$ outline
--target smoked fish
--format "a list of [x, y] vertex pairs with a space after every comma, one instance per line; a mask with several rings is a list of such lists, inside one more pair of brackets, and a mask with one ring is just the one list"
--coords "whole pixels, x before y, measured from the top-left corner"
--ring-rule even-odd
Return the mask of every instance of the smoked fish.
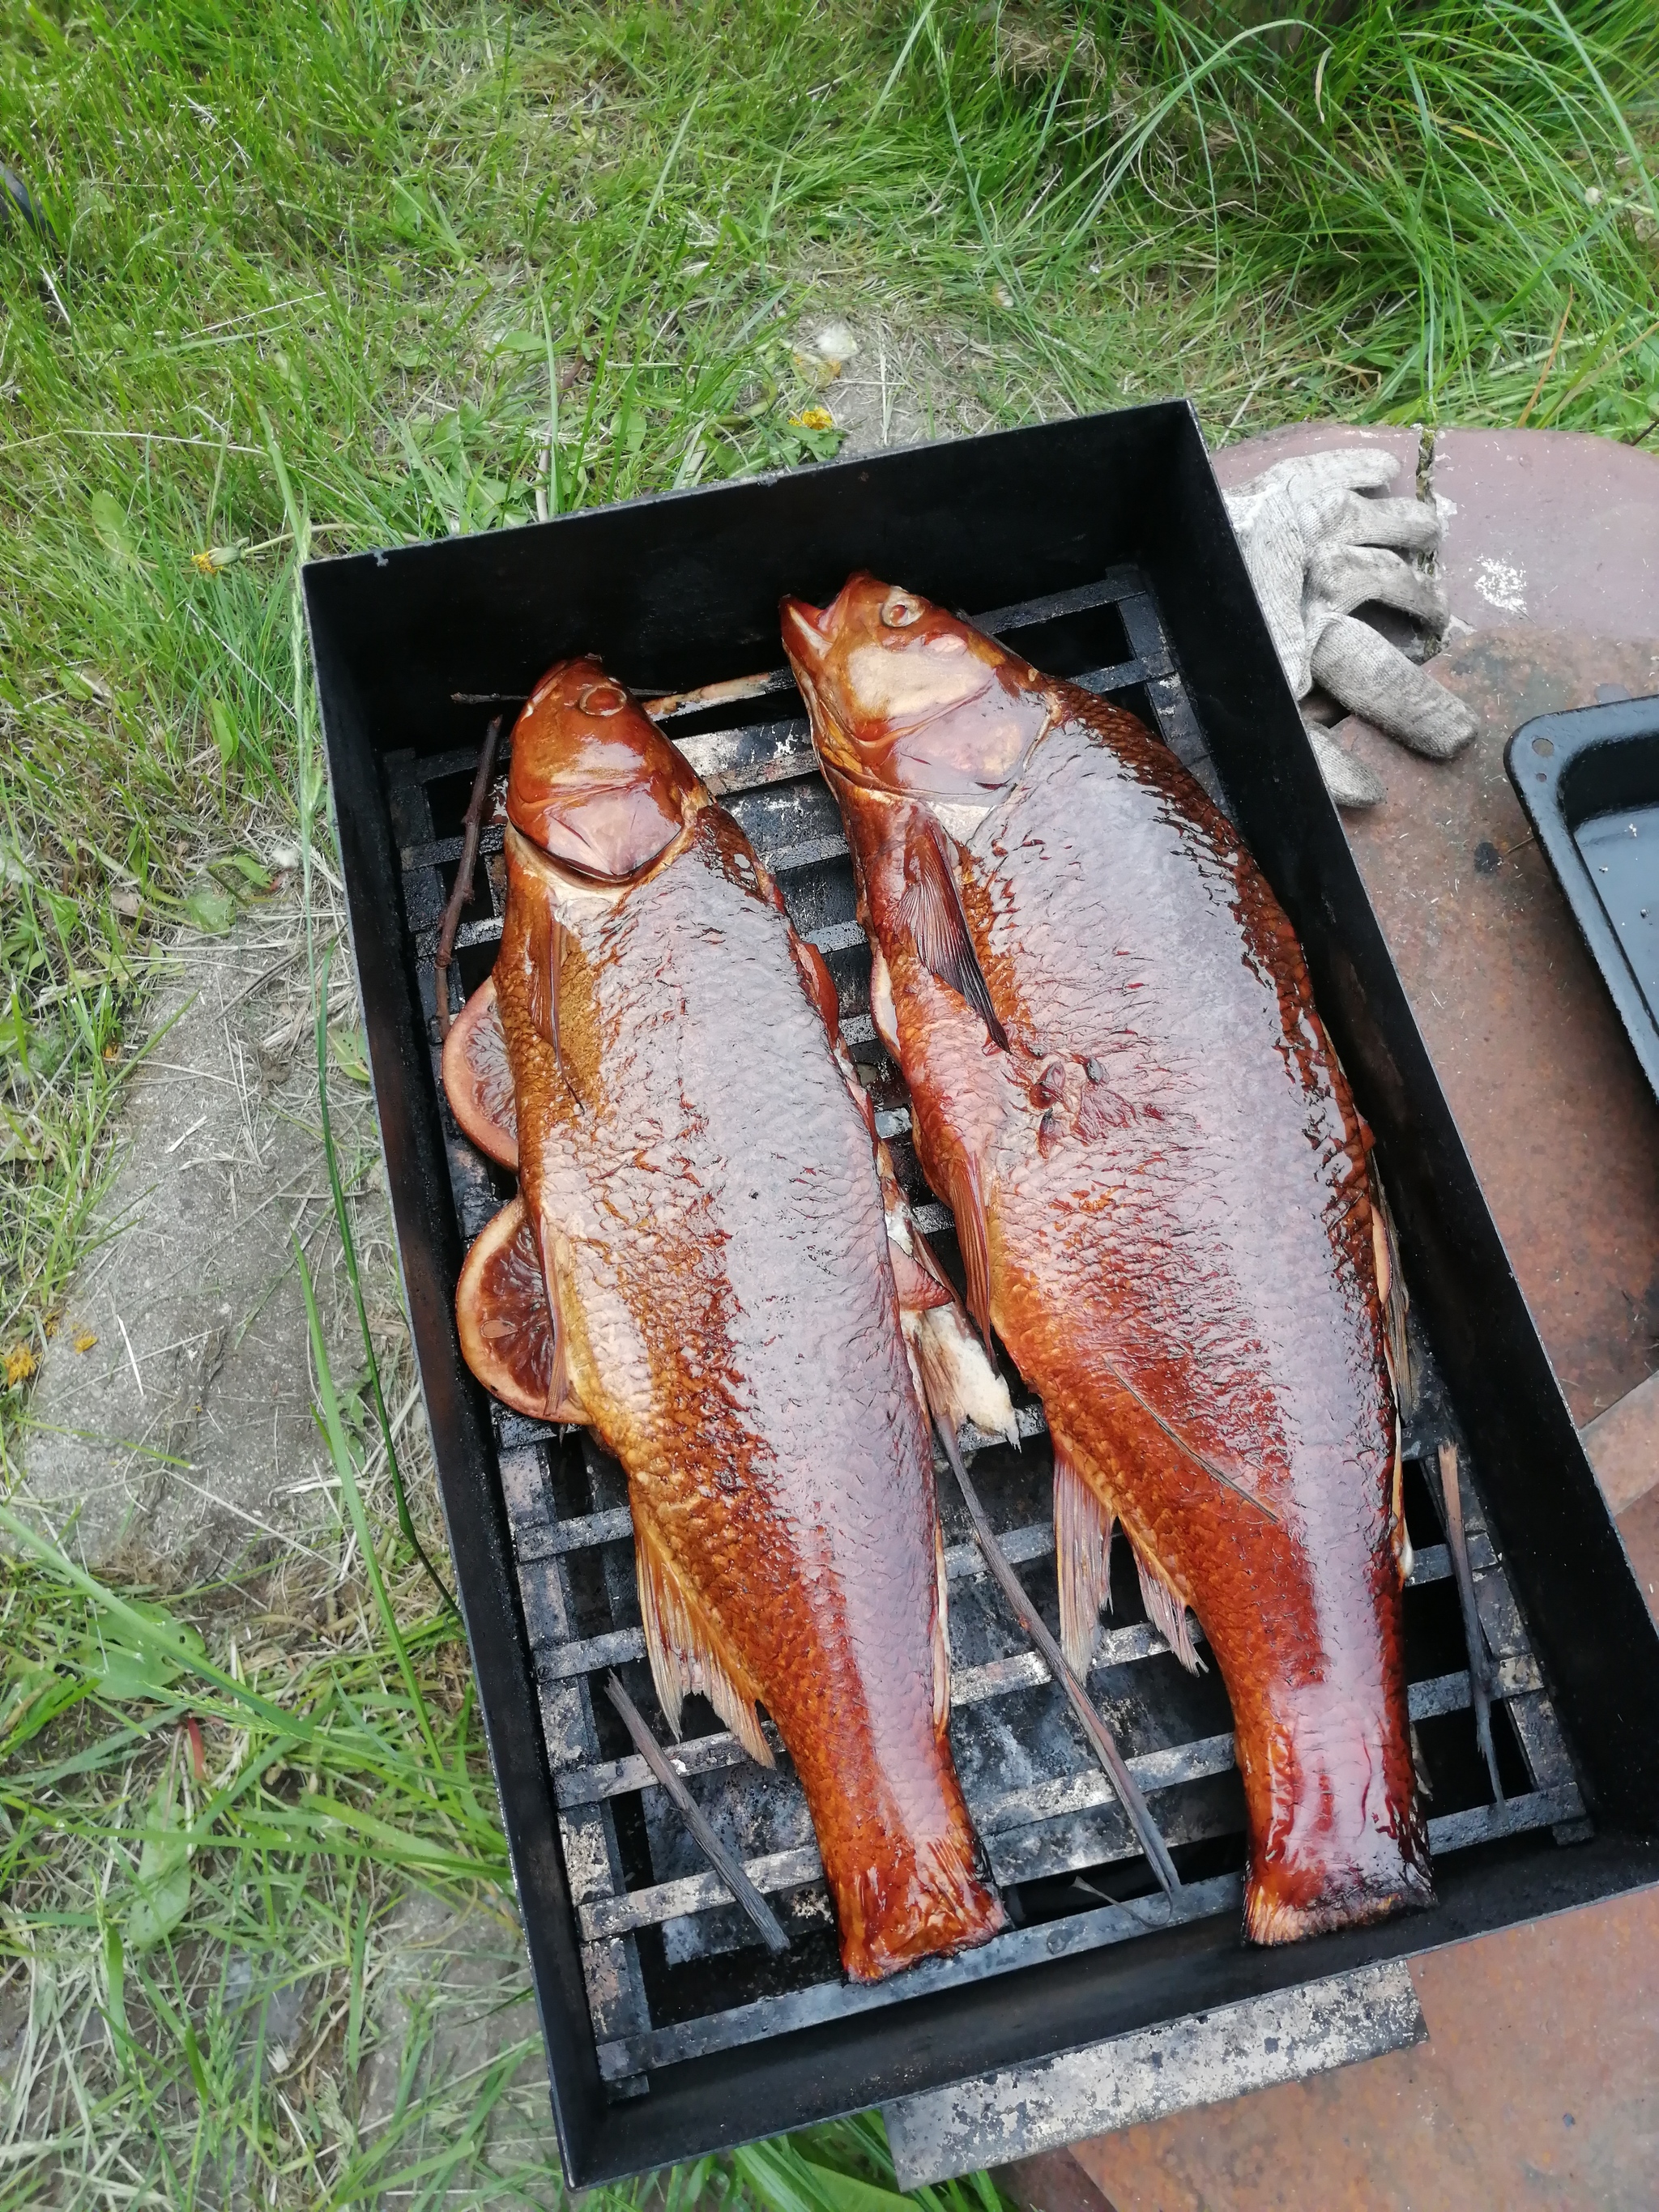
[[955, 1211], [971, 1310], [988, 1344], [993, 1326], [1045, 1407], [1053, 1441], [1062, 1648], [1081, 1672], [1095, 1640], [1115, 1521], [1131, 1540], [1150, 1616], [1186, 1664], [1198, 1665], [1187, 1613], [1195, 1614], [1231, 1696], [1248, 1816], [1247, 1935], [1266, 1943], [1375, 1919], [1431, 1895], [1426, 1831], [1417, 1793], [1402, 1658], [1403, 1514], [1386, 1316], [1389, 1250], [1368, 1165], [1369, 1137], [1313, 1001], [1304, 955], [1285, 913], [1230, 824], [1181, 763], [1132, 714], [1026, 662], [916, 594], [858, 574], [827, 610], [786, 599], [781, 628], [856, 864], [860, 918], [873, 945], [872, 1016], [909, 1085], [916, 1149], [931, 1184]]
[[586, 659], [557, 665], [537, 687], [514, 731], [505, 830], [507, 903], [496, 968], [452, 1028], [444, 1058], [445, 1085], [462, 1125], [500, 1162], [518, 1167], [520, 1191], [471, 1247], [457, 1292], [458, 1328], [472, 1370], [506, 1402], [540, 1418], [587, 1424], [626, 1470], [647, 1649], [662, 1707], [677, 1734], [684, 1696], [701, 1690], [756, 1759], [772, 1764], [756, 1707], [770, 1713], [805, 1791], [836, 1913], [846, 1972], [861, 1981], [987, 1940], [1004, 1925], [951, 1760], [945, 1584], [920, 1366], [992, 1425], [1012, 1426], [1007, 1395], [909, 1218], [836, 1027], [836, 992], [820, 954], [797, 938], [749, 841], [625, 690]]

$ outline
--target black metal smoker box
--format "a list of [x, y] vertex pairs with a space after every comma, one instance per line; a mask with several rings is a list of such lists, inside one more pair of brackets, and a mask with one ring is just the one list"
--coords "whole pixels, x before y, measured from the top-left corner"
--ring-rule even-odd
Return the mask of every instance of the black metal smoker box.
[[[1170, 2079], [1225, 2008], [1271, 2011], [1259, 2081], [1330, 2063], [1410, 2033], [1368, 1999], [1412, 1953], [1650, 1882], [1659, 1872], [1659, 1643], [1449, 1114], [1273, 655], [1190, 409], [1171, 402], [636, 501], [514, 531], [310, 564], [304, 585], [349, 907], [404, 1282], [453, 1549], [549, 2052], [554, 2106], [569, 2182], [581, 2186], [878, 2103], [912, 2180], [1109, 2125], [1124, 2109], [1064, 2090], [1151, 2032]], [[855, 567], [904, 581], [1142, 713], [1220, 793], [1302, 935], [1321, 1009], [1371, 1126], [1401, 1235], [1422, 1384], [1405, 1439], [1415, 1565], [1405, 1601], [1412, 1711], [1428, 1770], [1438, 1901], [1431, 1911], [1279, 1949], [1248, 1948], [1238, 1933], [1243, 1822], [1224, 1693], [1178, 1668], [1121, 1573], [1090, 1680], [1170, 1840], [1184, 1886], [1165, 1903], [1045, 1671], [1007, 1617], [945, 1490], [955, 1754], [1015, 1927], [985, 1948], [858, 1991], [842, 1986], [809, 1823], [786, 1762], [765, 1775], [694, 1700], [677, 1755], [705, 1810], [783, 1917], [792, 1948], [776, 1962], [750, 1938], [601, 1694], [613, 1665], [663, 1736], [645, 1662], [620, 1472], [578, 1433], [540, 1429], [489, 1404], [460, 1360], [451, 1303], [464, 1249], [508, 1188], [459, 1138], [436, 1086], [433, 955], [483, 732], [561, 654], [593, 651], [635, 690], [665, 695], [777, 668], [780, 592], [828, 598]], [[848, 1036], [941, 1255], [955, 1258], [948, 1215], [919, 1184], [901, 1085], [873, 1036], [848, 861], [793, 690], [783, 675], [753, 697], [666, 716], [664, 725], [738, 816], [836, 978]], [[1025, 1402], [1025, 1450], [982, 1449], [975, 1473], [1006, 1549], [1054, 1620], [1048, 1471], [1040, 1407]], [[1440, 1445], [1454, 1443], [1492, 1691], [1501, 1796], [1475, 1753], [1471, 1691], [1436, 1469]], [[489, 970], [502, 908], [499, 830], [486, 834], [451, 983], [453, 1005]], [[1371, 2026], [1319, 2044], [1346, 1998]]]

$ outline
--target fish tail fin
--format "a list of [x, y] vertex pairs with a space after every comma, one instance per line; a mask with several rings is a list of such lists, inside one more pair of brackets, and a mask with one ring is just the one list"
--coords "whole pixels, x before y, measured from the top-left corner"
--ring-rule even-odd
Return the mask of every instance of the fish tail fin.
[[986, 1942], [1008, 1924], [1000, 1899], [981, 1871], [981, 1855], [964, 1812], [948, 1832], [916, 1839], [902, 1875], [895, 1881], [890, 1863], [866, 1868], [835, 1888], [845, 1967], [854, 1981], [875, 1982], [922, 1958], [947, 1955]]
[[666, 1553], [636, 1507], [635, 1513], [636, 1571], [647, 1652], [659, 1702], [672, 1734], [678, 1739], [684, 1697], [696, 1691], [705, 1694], [735, 1738], [760, 1765], [770, 1767], [775, 1761], [761, 1729], [756, 1707], [757, 1692], [739, 1664], [722, 1650], [718, 1636], [685, 1588]]
[[[1432, 1903], [1434, 1890], [1427, 1822], [1401, 1656], [1396, 1646], [1382, 1683], [1344, 1680], [1328, 1672], [1255, 1675], [1234, 1700], [1237, 1765], [1246, 1799], [1249, 1838], [1244, 1899], [1245, 1936], [1257, 1944], [1276, 1944], [1371, 1923]], [[1373, 1595], [1380, 1603], [1393, 1600], [1380, 1583]]]
[[1115, 1514], [1081, 1475], [1065, 1442], [1051, 1431], [1054, 1450], [1054, 1504], [1061, 1648], [1066, 1664], [1080, 1681], [1086, 1680], [1095, 1644], [1100, 1612], [1110, 1603], [1109, 1565]]

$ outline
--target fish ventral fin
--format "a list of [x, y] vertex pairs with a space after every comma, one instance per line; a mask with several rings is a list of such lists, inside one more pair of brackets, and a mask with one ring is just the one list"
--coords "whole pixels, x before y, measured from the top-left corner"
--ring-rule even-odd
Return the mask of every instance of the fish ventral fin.
[[772, 1753], [761, 1730], [756, 1707], [757, 1692], [740, 1665], [721, 1650], [717, 1634], [637, 1507], [635, 1511], [636, 1572], [647, 1651], [659, 1703], [673, 1736], [680, 1737], [683, 1699], [694, 1692], [705, 1695], [738, 1742], [762, 1766], [774, 1765]]
[[972, 944], [943, 829], [924, 808], [913, 809], [907, 830], [904, 867], [906, 888], [900, 902], [900, 921], [922, 964], [941, 982], [964, 1000], [981, 1018], [994, 1045], [1006, 1051], [1009, 1040], [994, 1009], [988, 985]]
[[550, 1302], [543, 1261], [522, 1197], [517, 1197], [494, 1216], [470, 1249], [458, 1283], [455, 1314], [464, 1355], [474, 1376], [499, 1400], [531, 1419], [581, 1424], [589, 1418], [568, 1378], [562, 1334]]
[[450, 1107], [465, 1134], [492, 1161], [512, 1170], [518, 1167], [518, 1134], [514, 1079], [493, 975], [472, 994], [452, 1025], [443, 1048], [441, 1067], [443, 1085]]
[[1183, 1667], [1194, 1674], [1207, 1671], [1193, 1643], [1187, 1604], [1170, 1585], [1156, 1558], [1136, 1546], [1131, 1535], [1131, 1545], [1136, 1562], [1142, 1596], [1147, 1616]]
[[1064, 1440], [1051, 1431], [1054, 1455], [1054, 1506], [1061, 1650], [1067, 1665], [1080, 1681], [1086, 1678], [1095, 1644], [1100, 1612], [1110, 1605], [1109, 1564], [1115, 1515], [1081, 1475]]

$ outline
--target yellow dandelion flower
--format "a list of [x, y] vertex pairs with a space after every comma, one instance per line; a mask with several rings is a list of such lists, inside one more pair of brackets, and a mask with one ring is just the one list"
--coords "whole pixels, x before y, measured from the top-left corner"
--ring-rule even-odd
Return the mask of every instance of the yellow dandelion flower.
[[789, 417], [793, 426], [811, 430], [822, 431], [833, 429], [836, 426], [830, 411], [822, 406], [812, 405]]
[[83, 1328], [76, 1331], [72, 1340], [75, 1352], [78, 1354], [83, 1355], [95, 1346], [99, 1340], [98, 1336], [88, 1329]]
[[7, 1388], [15, 1387], [27, 1380], [36, 1370], [39, 1364], [33, 1351], [25, 1343], [18, 1342], [6, 1353], [3, 1364], [3, 1377]]

